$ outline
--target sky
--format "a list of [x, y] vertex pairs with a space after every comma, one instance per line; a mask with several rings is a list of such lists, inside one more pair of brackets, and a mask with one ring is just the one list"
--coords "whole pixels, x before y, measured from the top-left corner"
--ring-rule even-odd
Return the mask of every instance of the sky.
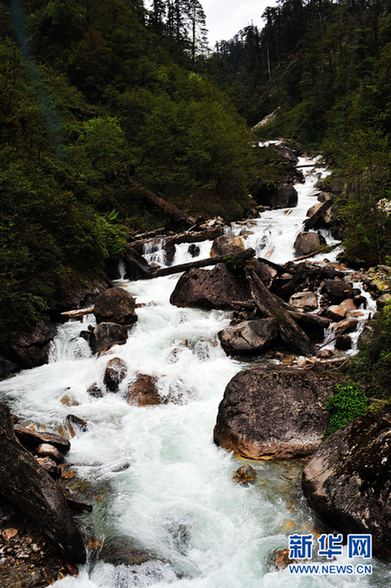
[[206, 24], [208, 31], [208, 36], [209, 46], [213, 49], [217, 40], [229, 40], [241, 29], [252, 24], [261, 29], [264, 25], [264, 21], [260, 18], [267, 6], [275, 6], [276, 2], [273, 0], [247, 0], [243, 1], [239, 0], [200, 0], [207, 18]]

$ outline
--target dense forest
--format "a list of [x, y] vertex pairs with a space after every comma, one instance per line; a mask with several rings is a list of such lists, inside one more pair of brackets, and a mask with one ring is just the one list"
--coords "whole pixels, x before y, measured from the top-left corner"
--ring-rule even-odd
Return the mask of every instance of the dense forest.
[[0, 345], [4, 348], [12, 330], [34, 324], [40, 314], [54, 307], [70, 287], [102, 272], [106, 258], [119, 258], [126, 248], [128, 232], [168, 225], [168, 220], [146, 203], [142, 186], [196, 217], [223, 216], [227, 221], [245, 215], [250, 205], [248, 194], [254, 182], [275, 181], [276, 166], [269, 152], [251, 148], [255, 135], [249, 129], [270, 113], [276, 112], [267, 125], [254, 127], [259, 138], [283, 137], [295, 140], [301, 147], [322, 153], [334, 171], [329, 187], [336, 195], [337, 213], [344, 230], [344, 243], [348, 257], [363, 265], [391, 262], [389, 133], [391, 129], [391, 4], [384, 0], [369, 1], [281, 0], [263, 13], [264, 28], [247, 27], [230, 40], [218, 42], [213, 52], [207, 49], [206, 17], [199, 0], [154, 0], [148, 10], [141, 0], [91, 0], [0, 0], [0, 232], [0, 322], [2, 326]]

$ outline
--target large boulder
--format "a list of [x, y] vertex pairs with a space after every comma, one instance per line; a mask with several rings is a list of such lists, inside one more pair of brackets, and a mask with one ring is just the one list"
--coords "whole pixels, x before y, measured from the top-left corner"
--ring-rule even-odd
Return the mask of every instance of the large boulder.
[[297, 191], [292, 184], [285, 183], [280, 185], [277, 190], [276, 193], [271, 196], [270, 201], [270, 206], [277, 209], [286, 208], [291, 208], [296, 206], [298, 201], [298, 195]]
[[326, 242], [324, 238], [320, 233], [310, 232], [301, 232], [297, 237], [294, 243], [294, 249], [297, 256], [304, 256], [315, 252], [323, 246]]
[[353, 289], [351, 284], [343, 280], [333, 279], [335, 280], [327, 280], [323, 286], [321, 290], [322, 294], [333, 304], [340, 304], [343, 300], [352, 298], [353, 294]]
[[210, 309], [228, 309], [232, 308], [232, 301], [246, 301], [251, 299], [251, 295], [250, 288], [247, 281], [240, 272], [236, 272], [229, 268], [223, 263], [219, 263], [211, 270], [197, 268], [193, 268], [185, 272], [178, 281], [176, 286], [170, 297], [171, 304], [180, 307], [194, 307]]
[[115, 323], [121, 325], [129, 326], [138, 320], [135, 310], [135, 299], [130, 295], [121, 287], [113, 287], [99, 295], [94, 306], [94, 313], [97, 323]]
[[391, 405], [375, 407], [364, 416], [358, 417], [335, 433], [320, 446], [304, 470], [302, 482], [303, 491], [310, 505], [323, 520], [337, 530], [345, 534], [372, 534], [374, 555], [391, 557], [391, 478], [390, 473], [391, 451]]
[[222, 347], [228, 355], [240, 355], [259, 354], [263, 351], [277, 338], [278, 332], [275, 319], [271, 318], [264, 319], [244, 321], [236, 325], [228, 327], [219, 332], [218, 336], [221, 342]]
[[234, 376], [226, 387], [223, 400], [220, 404], [214, 434], [215, 443], [239, 456], [251, 459], [274, 458], [283, 459], [311, 455], [319, 446], [328, 424], [329, 417], [324, 408], [327, 399], [332, 392], [335, 382], [331, 376], [316, 374], [311, 372], [273, 366], [272, 369], [258, 367], [240, 372]]
[[100, 353], [109, 349], [115, 344], [122, 345], [126, 343], [128, 334], [127, 328], [124, 326], [112, 323], [108, 323], [104, 322], [95, 327], [91, 333], [90, 338], [90, 344], [93, 354]]
[[44, 317], [38, 321], [31, 332], [22, 332], [14, 333], [11, 344], [10, 355], [9, 359], [11, 359], [19, 366], [23, 368], [33, 368], [47, 363], [49, 354], [50, 345], [57, 332], [55, 327], [49, 317]]
[[244, 246], [243, 241], [240, 236], [225, 234], [227, 235], [222, 235], [216, 238], [213, 242], [210, 254], [211, 257], [228, 256], [233, 255], [239, 251], [244, 251]]

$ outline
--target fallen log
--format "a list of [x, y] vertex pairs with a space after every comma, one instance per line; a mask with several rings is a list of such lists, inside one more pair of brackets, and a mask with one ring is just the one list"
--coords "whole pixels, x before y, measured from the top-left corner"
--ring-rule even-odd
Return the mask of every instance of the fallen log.
[[197, 224], [197, 220], [180, 209], [166, 201], [146, 188], [130, 179], [128, 175], [128, 180], [131, 186], [137, 188], [141, 192], [145, 199], [150, 202], [164, 213], [168, 214], [172, 220], [179, 224], [184, 225], [188, 227], [192, 227]]
[[251, 289], [253, 299], [262, 314], [275, 319], [277, 323], [277, 328], [282, 339], [288, 348], [305, 356], [312, 356], [316, 353], [309, 339], [305, 333], [295, 322], [284, 308], [275, 295], [270, 292], [252, 269], [246, 268], [246, 273]]
[[286, 273], [293, 275], [294, 273], [295, 272], [287, 268], [269, 260], [265, 258], [257, 258], [258, 260], [259, 261], [271, 267], [277, 271], [277, 274], [281, 274]]
[[314, 227], [319, 219], [323, 217], [323, 216], [332, 205], [332, 200], [326, 200], [313, 215], [304, 221], [304, 231], [307, 232]]
[[291, 261], [295, 262], [310, 258], [315, 256], [323, 252], [329, 252], [336, 247], [331, 247], [328, 245], [325, 246], [321, 247], [315, 251], [294, 259]]
[[90, 308], [78, 310], [79, 309], [62, 312], [60, 316], [64, 316], [70, 318], [68, 319], [74, 318], [78, 318], [84, 316], [88, 314], [92, 314], [93, 312], [93, 307], [90, 307]]
[[[229, 260], [231, 256], [219, 256], [217, 257], [209, 258], [190, 262], [157, 270], [152, 274], [144, 277], [149, 278], [153, 278], [170, 275], [177, 273], [183, 272], [193, 268], [198, 268], [216, 265], [223, 262]], [[236, 253], [234, 257], [244, 260], [254, 257], [255, 253], [254, 249], [249, 248], [245, 250]]]
[[26, 449], [20, 444], [15, 435], [10, 417], [9, 409], [4, 405], [0, 403], [0, 493], [11, 501], [42, 528], [45, 533], [73, 563], [84, 563], [86, 558], [85, 549], [83, 539], [75, 524], [65, 499], [57, 484]]

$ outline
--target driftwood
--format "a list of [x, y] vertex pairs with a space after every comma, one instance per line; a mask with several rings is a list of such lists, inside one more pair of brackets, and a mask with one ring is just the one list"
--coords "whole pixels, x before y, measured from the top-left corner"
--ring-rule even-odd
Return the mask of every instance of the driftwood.
[[317, 250], [303, 256], [296, 258], [292, 260], [294, 262], [299, 261], [313, 257], [325, 251], [329, 252], [331, 250], [330, 246], [326, 245], [327, 246], [322, 247]]
[[331, 200], [326, 200], [313, 215], [304, 221], [304, 231], [306, 232], [313, 228], [319, 219], [322, 218], [327, 211], [332, 205], [333, 204]]
[[84, 563], [86, 556], [82, 537], [76, 526], [64, 497], [57, 484], [26, 449], [20, 444], [14, 433], [8, 408], [0, 403], [0, 493], [10, 500], [41, 527], [46, 534], [73, 563]]
[[148, 201], [158, 208], [164, 213], [168, 214], [173, 221], [179, 224], [184, 225], [188, 227], [193, 227], [197, 223], [196, 219], [175, 206], [169, 203], [163, 199], [146, 188], [135, 182], [128, 177], [128, 180], [131, 186], [137, 188]]
[[271, 293], [262, 282], [254, 271], [250, 269], [246, 269], [246, 274], [251, 288], [253, 300], [261, 312], [266, 316], [274, 318], [277, 322], [277, 328], [282, 339], [288, 348], [305, 356], [312, 356], [315, 354], [314, 349], [309, 339], [305, 333], [296, 323], [285, 309], [276, 296]]
[[[219, 256], [217, 257], [209, 258], [169, 267], [160, 269], [155, 271], [154, 274], [147, 276], [152, 278], [170, 275], [177, 273], [186, 271], [193, 268], [197, 268], [211, 266], [216, 265], [225, 261], [231, 257], [229, 256]], [[251, 248], [247, 248], [249, 249], [235, 253], [235, 258], [239, 258], [243, 260], [250, 259], [255, 255], [255, 251]]]
[[62, 312], [61, 315], [62, 316], [68, 317], [69, 319], [74, 318], [78, 318], [84, 316], [88, 314], [92, 314], [93, 312], [93, 307], [90, 307], [90, 308], [78, 310], [78, 309]]

